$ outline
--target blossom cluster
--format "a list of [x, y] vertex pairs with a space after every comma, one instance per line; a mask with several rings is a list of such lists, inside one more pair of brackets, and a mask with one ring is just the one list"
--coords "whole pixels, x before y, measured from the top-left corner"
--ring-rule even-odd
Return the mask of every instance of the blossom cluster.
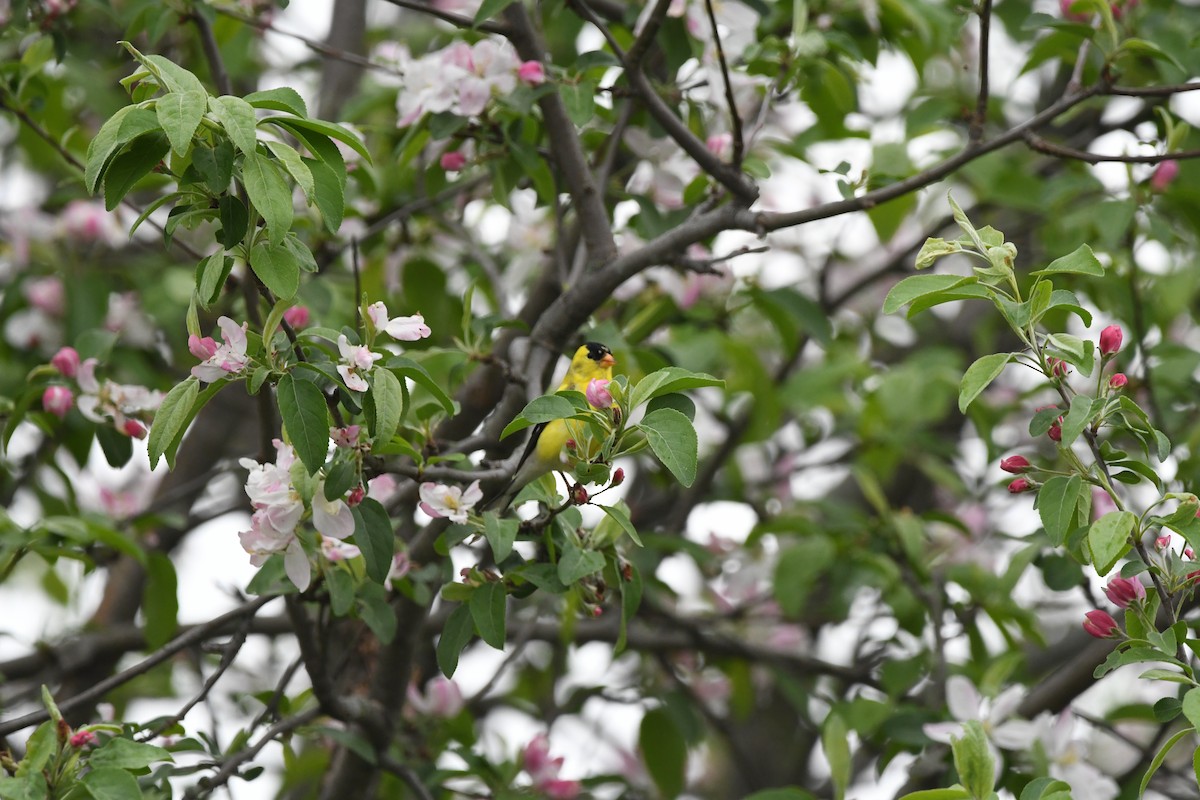
[[403, 58], [400, 65], [406, 79], [397, 99], [398, 125], [402, 127], [413, 123], [426, 113], [450, 112], [463, 117], [474, 117], [482, 114], [492, 97], [511, 94], [520, 82], [530, 85], [537, 85], [545, 81], [544, 67], [538, 62], [521, 62], [509, 44], [485, 39], [471, 45], [461, 41], [418, 58]]
[[64, 347], [59, 349], [51, 359], [51, 366], [56, 373], [69, 382], [73, 382], [75, 389], [61, 383], [52, 384], [45, 389], [42, 396], [42, 408], [63, 420], [74, 406], [87, 419], [96, 423], [110, 424], [122, 434], [135, 438], [144, 438], [148, 432], [146, 424], [162, 401], [162, 393], [142, 386], [119, 384], [109, 379], [102, 382], [96, 377], [96, 369], [99, 363], [97, 358], [80, 359], [79, 353], [72, 347]]

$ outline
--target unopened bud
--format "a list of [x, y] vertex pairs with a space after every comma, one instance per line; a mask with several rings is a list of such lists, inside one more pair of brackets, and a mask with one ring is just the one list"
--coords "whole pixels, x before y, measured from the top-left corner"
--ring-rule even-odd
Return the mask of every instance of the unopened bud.
[[610, 485], [614, 487], [619, 486], [625, 481], [625, 473], [623, 468], [617, 467], [611, 475]]
[[1118, 352], [1122, 346], [1123, 340], [1123, 331], [1118, 325], [1109, 325], [1101, 331], [1099, 339], [1099, 349], [1102, 355], [1109, 356]]
[[1149, 183], [1152, 190], [1159, 193], [1164, 192], [1177, 176], [1180, 169], [1178, 161], [1172, 159], [1161, 162], [1157, 165], [1152, 174]]
[[570, 491], [571, 495], [571, 501], [576, 505], [582, 505], [588, 502], [589, 496], [585, 487], [581, 484], [576, 483], [572, 486]]
[[1171, 541], [1171, 537], [1168, 535], [1164, 535], [1156, 538], [1155, 542], [1155, 546], [1158, 551], [1164, 551], [1170, 547]]
[[68, 378], [75, 378], [80, 364], [80, 358], [78, 353], [73, 347], [61, 347], [51, 359], [51, 364], [59, 373]]
[[1051, 356], [1047, 361], [1053, 376], [1058, 377], [1064, 377], [1068, 375], [1070, 371], [1069, 365], [1065, 361]]
[[1127, 608], [1130, 604], [1143, 601], [1146, 597], [1146, 591], [1144, 585], [1139, 580], [1120, 577], [1113, 577], [1103, 590], [1105, 594], [1112, 603], [1121, 608]]
[[88, 730], [80, 730], [71, 735], [69, 739], [70, 746], [74, 748], [81, 748], [94, 743], [96, 739], [95, 732]]
[[577, 442], [573, 439], [568, 439], [565, 444], [566, 449], [570, 452], [574, 452], [577, 448]]
[[360, 485], [352, 488], [347, 497], [347, 506], [354, 507], [360, 504], [366, 496], [366, 490]]
[[1056, 442], [1061, 442], [1062, 438], [1061, 418], [1053, 424], [1048, 431], [1049, 438]]
[[1089, 612], [1085, 616], [1083, 627], [1086, 632], [1094, 637], [1103, 639], [1120, 637], [1120, 630], [1119, 626], [1113, 617], [1105, 611], [1097, 609]]
[[1018, 455], [1005, 458], [1000, 462], [1000, 466], [1003, 471], [1013, 474], [1020, 474], [1028, 471], [1032, 469], [1031, 463], [1025, 457]]
[[1111, 390], [1119, 390], [1128, 384], [1128, 377], [1123, 373], [1116, 373], [1108, 379], [1108, 385]]
[[463, 169], [467, 162], [467, 158], [462, 152], [456, 151], [450, 151], [442, 154], [439, 162], [442, 169], [448, 171], [459, 171]]
[[63, 420], [74, 404], [74, 395], [69, 388], [62, 386], [50, 386], [45, 389], [42, 398], [42, 408]]
[[131, 437], [131, 438], [142, 439], [146, 437], [148, 432], [146, 426], [138, 420], [134, 419], [126, 419], [121, 428], [122, 432]]
[[1037, 486], [1031, 481], [1022, 477], [1013, 480], [1007, 487], [1009, 492], [1013, 494], [1023, 493], [1036, 490]]

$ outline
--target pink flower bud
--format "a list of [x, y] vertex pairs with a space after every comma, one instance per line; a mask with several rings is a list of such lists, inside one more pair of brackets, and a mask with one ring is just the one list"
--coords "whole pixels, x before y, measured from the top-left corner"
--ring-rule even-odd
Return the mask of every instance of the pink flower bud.
[[459, 151], [450, 151], [442, 154], [439, 162], [442, 169], [448, 171], [459, 171], [463, 169], [467, 162], [466, 156]]
[[1013, 474], [1020, 474], [1028, 471], [1032, 469], [1031, 463], [1025, 457], [1018, 455], [1005, 458], [1000, 462], [1000, 466], [1003, 471]]
[[44, 410], [57, 416], [61, 419], [65, 417], [74, 404], [74, 395], [68, 387], [54, 385], [46, 388], [42, 397], [42, 406]]
[[1059, 377], [1064, 377], [1070, 373], [1070, 367], [1066, 362], [1057, 358], [1051, 357], [1047, 359], [1052, 375]]
[[74, 748], [82, 748], [95, 742], [96, 736], [94, 732], [89, 730], [79, 730], [71, 735], [69, 739], [70, 746]]
[[1165, 191], [1178, 175], [1180, 168], [1176, 160], [1171, 159], [1159, 163], [1155, 168], [1150, 178], [1149, 183], [1152, 190], [1160, 193]]
[[588, 384], [585, 393], [586, 399], [591, 406], [598, 409], [604, 409], [610, 407], [613, 402], [613, 397], [611, 393], [607, 388], [610, 382], [608, 379], [592, 379]]
[[361, 485], [352, 488], [346, 500], [347, 506], [354, 507], [360, 504], [366, 496], [366, 492]]
[[1027, 479], [1022, 477], [1013, 480], [1007, 487], [1009, 492], [1013, 494], [1017, 494], [1036, 490], [1036, 484]]
[[1056, 442], [1061, 442], [1062, 434], [1061, 422], [1062, 418], [1061, 418], [1053, 424], [1048, 431], [1049, 438]]
[[1099, 349], [1102, 355], [1108, 356], [1116, 353], [1120, 350], [1123, 340], [1123, 331], [1118, 325], [1111, 325], [1102, 330], [1099, 339]]
[[146, 437], [148, 432], [144, 424], [138, 420], [134, 419], [126, 419], [121, 428], [122, 432], [133, 438], [142, 439]]
[[1186, 546], [1183, 550], [1183, 556], [1190, 560], [1194, 560], [1194, 552], [1192, 547]]
[[218, 345], [212, 337], [199, 337], [194, 334], [190, 334], [188, 340], [188, 347], [189, 351], [193, 356], [202, 361], [206, 361], [214, 356], [218, 350]]
[[361, 430], [360, 425], [351, 425], [340, 428], [330, 428], [330, 435], [336, 447], [347, 449], [355, 447], [358, 443]]
[[1096, 609], [1087, 613], [1083, 625], [1084, 630], [1093, 637], [1103, 639], [1120, 637], [1120, 629], [1114, 618], [1105, 611]]
[[1155, 546], [1158, 551], [1164, 551], [1170, 547], [1171, 543], [1171, 539], [1170, 535], [1164, 535], [1156, 538], [1155, 542]]
[[283, 318], [288, 324], [294, 328], [303, 328], [309, 323], [310, 317], [309, 309], [305, 306], [299, 305], [288, 308], [283, 314]]
[[62, 375], [69, 378], [74, 378], [80, 365], [80, 357], [77, 351], [71, 347], [61, 347], [51, 359], [51, 365]]
[[577, 505], [582, 505], [588, 502], [589, 496], [585, 487], [581, 484], [576, 484], [571, 487], [571, 501]]
[[1116, 577], [1111, 579], [1103, 591], [1110, 601], [1120, 608], [1126, 608], [1132, 603], [1143, 601], [1146, 597], [1146, 591], [1144, 585], [1139, 580], [1120, 577]]
[[565, 444], [566, 449], [570, 452], [574, 452], [577, 448], [577, 442], [573, 439], [568, 439]]
[[733, 138], [731, 133], [726, 132], [710, 135], [706, 141], [706, 148], [716, 157], [723, 160], [729, 155], [732, 149]]
[[1123, 373], [1116, 373], [1108, 379], [1108, 385], [1111, 390], [1118, 390], [1126, 386], [1128, 382], [1127, 376]]
[[529, 85], [534, 86], [540, 85], [545, 82], [546, 78], [544, 67], [539, 61], [524, 61], [518, 68], [518, 78], [523, 82]]
[[623, 468], [618, 467], [612, 474], [610, 482], [610, 485], [614, 487], [621, 485], [625, 479], [625, 473]]

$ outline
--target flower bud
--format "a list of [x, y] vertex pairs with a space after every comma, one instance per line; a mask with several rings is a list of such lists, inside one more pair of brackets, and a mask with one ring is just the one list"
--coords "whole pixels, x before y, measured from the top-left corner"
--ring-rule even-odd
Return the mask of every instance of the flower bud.
[[546, 78], [544, 67], [540, 61], [530, 60], [522, 63], [518, 69], [518, 78], [527, 85], [534, 86], [540, 85], [545, 82]]
[[1020, 474], [1031, 470], [1033, 465], [1024, 457], [1019, 455], [1015, 455], [1005, 458], [1000, 462], [1000, 466], [1003, 471], [1013, 474]]
[[1118, 325], [1109, 325], [1101, 331], [1099, 339], [1099, 349], [1102, 355], [1109, 356], [1118, 352], [1122, 346], [1123, 338], [1123, 331]]
[[1126, 608], [1132, 603], [1139, 603], [1146, 599], [1146, 591], [1144, 586], [1139, 580], [1120, 577], [1113, 577], [1104, 589], [1105, 594], [1112, 603], [1121, 608]]
[[126, 419], [121, 428], [122, 432], [133, 438], [142, 439], [146, 437], [148, 432], [144, 424], [138, 420], [134, 419]]
[[59, 373], [68, 378], [75, 378], [80, 364], [80, 357], [77, 351], [71, 347], [61, 347], [51, 359], [50, 363]]
[[1124, 373], [1116, 373], [1108, 379], [1108, 387], [1112, 390], [1119, 390], [1127, 385], [1128, 379]]
[[625, 479], [625, 473], [622, 467], [617, 467], [611, 475], [610, 485], [614, 487], [621, 485]]
[[1192, 547], [1186, 546], [1183, 550], [1183, 556], [1190, 560], [1194, 560], [1194, 552]]
[[1178, 162], [1173, 159], [1160, 162], [1155, 168], [1150, 178], [1149, 183], [1152, 190], [1159, 193], [1164, 192], [1177, 176], [1180, 168]]
[[588, 502], [589, 496], [585, 487], [581, 484], [576, 483], [571, 488], [571, 502], [577, 505], [582, 505]]
[[1156, 538], [1155, 542], [1155, 546], [1158, 551], [1164, 551], [1170, 547], [1171, 541], [1170, 535], [1163, 535]]
[[1049, 438], [1056, 442], [1061, 442], [1062, 434], [1061, 422], [1062, 418], [1061, 418], [1053, 424], [1048, 431]]
[[568, 439], [565, 444], [565, 448], [570, 452], [574, 452], [577, 448], [577, 442], [573, 439]]
[[301, 305], [289, 307], [284, 313], [282, 318], [294, 328], [301, 328], [306, 326], [310, 319], [310, 313], [308, 307]]
[[1101, 639], [1120, 638], [1120, 629], [1114, 618], [1105, 611], [1097, 609], [1087, 613], [1083, 625], [1084, 630], [1093, 637]]
[[602, 409], [610, 407], [613, 402], [613, 396], [607, 387], [610, 382], [608, 379], [592, 379], [588, 384], [585, 393], [586, 398], [588, 402], [593, 408]]
[[74, 404], [74, 396], [71, 390], [66, 387], [54, 385], [46, 388], [42, 397], [42, 403], [43, 409], [63, 419]]
[[89, 730], [79, 730], [70, 736], [69, 741], [70, 746], [74, 748], [82, 748], [95, 742], [96, 736], [94, 732]]
[[217, 354], [218, 346], [212, 337], [199, 337], [193, 334], [188, 337], [188, 347], [189, 351], [193, 356], [202, 361], [206, 361]]
[[1058, 377], [1064, 377], [1068, 375], [1070, 371], [1069, 365], [1064, 361], [1054, 357], [1049, 357], [1047, 361], [1053, 376]]
[[360, 504], [366, 496], [366, 492], [363, 487], [360, 485], [352, 488], [349, 493], [346, 500], [347, 506], [354, 507]]
[[1022, 477], [1013, 480], [1007, 487], [1009, 492], [1013, 494], [1023, 493], [1036, 490], [1037, 486], [1031, 481]]
[[466, 156], [461, 151], [450, 151], [442, 154], [439, 162], [442, 169], [446, 171], [459, 171], [463, 169], [467, 162]]

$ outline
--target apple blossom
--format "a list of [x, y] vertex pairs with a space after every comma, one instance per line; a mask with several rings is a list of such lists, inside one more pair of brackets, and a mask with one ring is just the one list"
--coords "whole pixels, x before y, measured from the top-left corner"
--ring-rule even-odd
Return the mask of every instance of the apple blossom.
[[1127, 376], [1123, 373], [1115, 373], [1108, 379], [1108, 385], [1111, 390], [1118, 390], [1126, 386], [1128, 382]]
[[338, 364], [337, 369], [350, 391], [365, 392], [370, 388], [363, 375], [371, 369], [376, 361], [382, 358], [382, 354], [372, 352], [365, 345], [350, 345], [346, 335], [342, 333], [338, 340], [338, 348], [344, 363]]
[[358, 443], [361, 431], [361, 426], [357, 425], [351, 425], [344, 427], [330, 427], [330, 436], [336, 447], [348, 449], [355, 447]]
[[62, 316], [65, 310], [65, 290], [61, 279], [57, 277], [46, 277], [32, 280], [25, 283], [22, 288], [23, 293], [31, 306], [52, 316]]
[[71, 390], [63, 386], [53, 385], [46, 388], [42, 396], [42, 405], [43, 409], [57, 416], [61, 419], [65, 417], [74, 404], [74, 396]]
[[102, 383], [94, 376], [99, 362], [94, 358], [88, 358], [81, 362], [75, 377], [82, 393], [77, 400], [77, 406], [82, 415], [94, 423], [111, 422], [114, 428], [128, 435], [140, 437], [145, 434], [145, 428], [140, 418], [156, 410], [162, 401], [162, 393], [140, 386], [119, 384], [107, 379]]
[[50, 360], [51, 365], [63, 376], [69, 378], [75, 378], [81, 361], [78, 353], [73, 347], [61, 347]]
[[409, 685], [407, 695], [409, 707], [419, 715], [446, 718], [456, 717], [466, 705], [460, 687], [452, 680], [439, 675], [428, 681], [422, 693], [414, 683]]
[[68, 741], [69, 745], [74, 748], [81, 748], [93, 744], [97, 738], [93, 731], [84, 729], [77, 731], [71, 735]]
[[1120, 608], [1126, 608], [1131, 604], [1140, 602], [1146, 598], [1146, 589], [1140, 580], [1120, 577], [1113, 577], [1104, 588], [1104, 592], [1110, 601]]
[[1099, 350], [1102, 355], [1108, 356], [1113, 355], [1119, 351], [1123, 342], [1123, 331], [1118, 325], [1109, 325], [1101, 331], [1099, 338]]
[[531, 86], [537, 86], [543, 84], [546, 80], [546, 76], [544, 67], [540, 61], [529, 60], [521, 63], [518, 69], [518, 76], [519, 80]]
[[400, 580], [404, 578], [413, 567], [406, 550], [398, 550], [393, 557], [390, 569], [384, 584], [390, 585], [391, 582]]
[[367, 481], [367, 496], [385, 505], [392, 497], [395, 493], [398, 487], [398, 483], [393, 475], [385, 473]]
[[343, 542], [337, 539], [331, 538], [322, 538], [320, 545], [322, 555], [331, 562], [340, 562], [349, 559], [355, 558], [361, 556], [361, 551], [357, 546]]
[[208, 383], [212, 383], [228, 375], [240, 373], [248, 364], [246, 331], [248, 323], [239, 325], [227, 316], [222, 316], [217, 321], [222, 333], [223, 344], [214, 348], [215, 342], [211, 337], [198, 338], [193, 336], [189, 338], [189, 350], [199, 358], [203, 353], [212, 353], [200, 363], [191, 369], [191, 374], [199, 380]]
[[591, 406], [598, 409], [605, 409], [610, 407], [613, 403], [613, 397], [608, 387], [611, 380], [600, 378], [590, 380], [585, 392], [586, 399]]
[[1028, 479], [1022, 477], [1015, 479], [1009, 483], [1007, 488], [1009, 492], [1015, 494], [1037, 490], [1037, 485]]
[[307, 325], [310, 319], [310, 313], [308, 307], [301, 305], [289, 307], [283, 314], [283, 320], [294, 328], [301, 328]]
[[312, 497], [312, 518], [313, 526], [325, 537], [342, 540], [354, 533], [355, 521], [352, 511], [345, 501], [339, 498], [332, 500], [326, 498], [324, 488], [325, 484], [323, 480], [317, 483]]
[[469, 512], [483, 497], [478, 480], [475, 480], [464, 490], [459, 487], [425, 482], [419, 486], [420, 508], [428, 515], [435, 518], [445, 517], [456, 523], [466, 523], [469, 517]]
[[376, 330], [384, 332], [394, 339], [401, 341], [416, 341], [431, 336], [431, 329], [425, 324], [423, 316], [419, 313], [409, 316], [389, 318], [386, 306], [382, 301], [378, 301], [367, 307], [367, 314]]
[[1083, 625], [1084, 630], [1093, 637], [1103, 639], [1120, 637], [1120, 630], [1116, 621], [1108, 612], [1097, 609], [1087, 613]]
[[439, 161], [440, 167], [446, 171], [460, 171], [466, 166], [467, 160], [466, 156], [460, 151], [449, 151], [442, 154]]

